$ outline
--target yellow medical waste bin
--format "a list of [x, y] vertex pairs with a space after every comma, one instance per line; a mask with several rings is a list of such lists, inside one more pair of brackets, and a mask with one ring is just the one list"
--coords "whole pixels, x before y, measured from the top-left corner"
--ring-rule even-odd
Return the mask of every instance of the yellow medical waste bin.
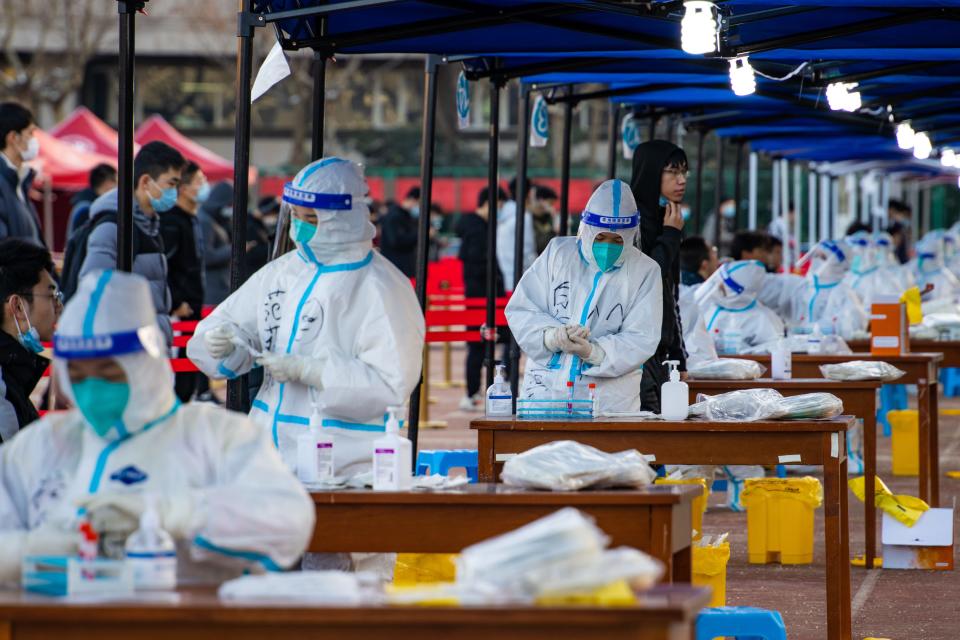
[[919, 472], [919, 423], [918, 410], [891, 410], [887, 415], [892, 431], [892, 471], [894, 476], [917, 476]]
[[667, 478], [657, 478], [654, 484], [673, 485], [698, 485], [702, 487], [702, 495], [694, 499], [692, 505], [692, 526], [694, 533], [693, 541], [700, 540], [703, 534], [703, 516], [706, 511], [710, 489], [707, 480], [703, 478], [671, 479]]
[[797, 478], [759, 478], [747, 479], [741, 499], [747, 510], [748, 536], [748, 558], [750, 563], [761, 564], [776, 562], [783, 564], [810, 564], [813, 557], [814, 510], [822, 504], [823, 493], [820, 481], [812, 477]]
[[697, 586], [706, 586], [711, 588], [712, 594], [708, 607], [717, 607], [726, 606], [726, 582], [727, 566], [730, 556], [730, 547], [724, 536], [723, 541], [715, 544], [694, 544], [692, 548], [692, 583]]
[[424, 553], [398, 553], [394, 573], [394, 583], [398, 585], [409, 586], [448, 582], [454, 582], [456, 578], [456, 560], [458, 554]]

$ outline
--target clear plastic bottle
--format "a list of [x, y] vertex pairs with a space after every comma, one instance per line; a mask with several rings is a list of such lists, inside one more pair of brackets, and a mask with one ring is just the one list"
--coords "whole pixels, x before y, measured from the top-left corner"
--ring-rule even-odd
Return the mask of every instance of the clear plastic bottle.
[[688, 385], [680, 380], [679, 361], [670, 360], [662, 363], [670, 367], [670, 380], [662, 385], [661, 394], [661, 414], [664, 420], [673, 421], [678, 421], [687, 419], [689, 411], [689, 394]]
[[778, 340], [771, 352], [771, 377], [774, 379], [790, 379], [792, 376], [792, 354], [788, 340], [785, 336]]
[[504, 365], [497, 364], [494, 382], [488, 389], [486, 395], [486, 415], [489, 417], [508, 417], [513, 415], [513, 400], [512, 391], [510, 385], [506, 382], [505, 369]]
[[410, 440], [400, 435], [400, 416], [405, 407], [388, 407], [388, 418], [385, 435], [375, 440], [373, 444], [373, 489], [380, 491], [399, 491], [409, 489], [412, 484], [412, 444]]
[[822, 340], [823, 336], [819, 324], [814, 323], [811, 332], [808, 336], [807, 343], [807, 354], [820, 354], [822, 350]]
[[148, 497], [146, 510], [141, 514], [139, 529], [129, 536], [125, 544], [126, 560], [132, 567], [135, 590], [174, 590], [177, 585], [177, 560], [175, 543], [169, 533], [162, 528], [154, 499]]

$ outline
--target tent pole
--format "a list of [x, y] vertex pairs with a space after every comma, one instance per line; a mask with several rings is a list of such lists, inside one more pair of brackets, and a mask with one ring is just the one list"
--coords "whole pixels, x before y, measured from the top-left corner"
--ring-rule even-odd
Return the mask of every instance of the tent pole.
[[323, 157], [324, 147], [325, 86], [325, 80], [327, 60], [326, 56], [319, 52], [314, 52], [313, 79], [313, 115], [311, 159], [316, 160]]
[[611, 101], [609, 110], [608, 145], [608, 157], [607, 178], [612, 179], [616, 178], [617, 166], [617, 143], [619, 123], [620, 105]]
[[697, 233], [701, 233], [702, 215], [703, 193], [704, 155], [704, 146], [706, 134], [705, 129], [699, 129], [697, 151], [696, 186], [695, 196], [694, 217], [694, 228]]
[[[232, 235], [232, 248], [230, 268], [230, 292], [236, 291], [243, 284], [245, 262], [248, 195], [248, 175], [250, 159], [251, 105], [251, 82], [254, 28], [245, 18], [249, 13], [251, 0], [239, 0], [237, 55], [237, 68], [234, 161]], [[227, 409], [246, 412], [248, 406], [246, 375], [228, 382]]]
[[743, 151], [744, 145], [743, 141], [739, 141], [736, 146], [735, 167], [735, 177], [734, 194], [736, 214], [735, 218], [739, 227], [740, 223], [742, 188], [741, 190], [742, 176], [742, 167]]
[[493, 384], [496, 343], [496, 308], [498, 263], [497, 262], [497, 220], [499, 208], [498, 192], [499, 188], [498, 176], [500, 93], [502, 86], [502, 79], [491, 76], [490, 85], [490, 125], [488, 131], [488, 236], [486, 304], [486, 331], [484, 335], [486, 382], [484, 390]]
[[717, 138], [717, 175], [715, 185], [714, 232], [714, 242], [719, 252], [725, 251], [722, 246], [722, 232], [723, 226], [721, 209], [721, 204], [725, 195], [724, 190], [724, 160], [725, 158], [723, 137], [718, 135]]
[[[531, 94], [530, 88], [521, 84], [521, 96], [518, 147], [517, 192], [516, 196], [517, 210], [515, 217], [514, 272], [514, 282], [510, 284], [515, 291], [524, 271], [525, 217], [526, 195], [529, 187], [527, 173], [528, 166], [529, 126], [530, 122]], [[510, 355], [510, 379], [514, 404], [519, 396], [519, 377], [521, 350], [515, 338], [511, 332]]]
[[564, 101], [564, 115], [562, 149], [561, 166], [560, 221], [559, 236], [565, 236], [570, 233], [569, 221], [569, 196], [571, 157], [573, 106], [573, 101]]
[[808, 219], [807, 246], [811, 249], [818, 240], [817, 235], [817, 207], [818, 199], [817, 195], [818, 181], [817, 174], [811, 165], [808, 170]]
[[[435, 120], [438, 88], [437, 77], [440, 56], [428, 55], [425, 62], [424, 87], [424, 102], [421, 139], [421, 164], [420, 171], [421, 193], [421, 214], [418, 220], [417, 256], [415, 288], [419, 304], [425, 315], [427, 308], [427, 275], [429, 255], [429, 236], [435, 141]], [[421, 371], [421, 376], [411, 396], [408, 417], [408, 437], [412, 442], [414, 472], [416, 468], [421, 398], [421, 388], [424, 383], [422, 372], [428, 369], [425, 362]], [[429, 345], [426, 345], [423, 354], [425, 359], [430, 357]]]
[[748, 229], [752, 230], [756, 230], [757, 226], [758, 190], [758, 156], [757, 152], [751, 151], [749, 155], [748, 178]]
[[135, 20], [136, 12], [144, 7], [143, 1], [134, 0], [126, 1], [122, 0], [118, 2], [119, 24], [119, 79], [118, 182], [117, 255], [117, 269], [123, 271], [131, 271], [133, 262], [133, 246], [132, 242], [134, 185], [133, 177], [133, 106], [135, 55]]

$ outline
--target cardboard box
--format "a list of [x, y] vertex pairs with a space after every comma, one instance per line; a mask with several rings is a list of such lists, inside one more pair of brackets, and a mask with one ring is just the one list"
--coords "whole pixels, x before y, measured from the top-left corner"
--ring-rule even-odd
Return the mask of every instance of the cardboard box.
[[946, 571], [954, 569], [953, 526], [953, 509], [933, 508], [923, 514], [913, 527], [908, 527], [884, 512], [882, 523], [882, 556], [884, 569], [922, 569]]
[[905, 305], [897, 298], [892, 296], [878, 296], [874, 301], [871, 308], [871, 334], [870, 351], [872, 355], [887, 356], [894, 356], [909, 352], [909, 327], [906, 317]]

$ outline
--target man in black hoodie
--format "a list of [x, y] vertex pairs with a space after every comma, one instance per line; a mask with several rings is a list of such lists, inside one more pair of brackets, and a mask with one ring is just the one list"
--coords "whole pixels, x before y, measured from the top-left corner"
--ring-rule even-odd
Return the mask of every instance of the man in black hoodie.
[[655, 140], [640, 144], [634, 153], [631, 187], [640, 212], [640, 249], [660, 265], [663, 288], [663, 315], [661, 341], [656, 353], [644, 366], [642, 388], [643, 409], [660, 412], [660, 392], [662, 384], [668, 380], [668, 368], [661, 363], [668, 360], [678, 360], [682, 377], [686, 377], [686, 353], [683, 345], [682, 332], [678, 302], [680, 277], [679, 250], [682, 236], [683, 220], [680, 204], [685, 194], [688, 168], [687, 157], [682, 149], [667, 141]]

